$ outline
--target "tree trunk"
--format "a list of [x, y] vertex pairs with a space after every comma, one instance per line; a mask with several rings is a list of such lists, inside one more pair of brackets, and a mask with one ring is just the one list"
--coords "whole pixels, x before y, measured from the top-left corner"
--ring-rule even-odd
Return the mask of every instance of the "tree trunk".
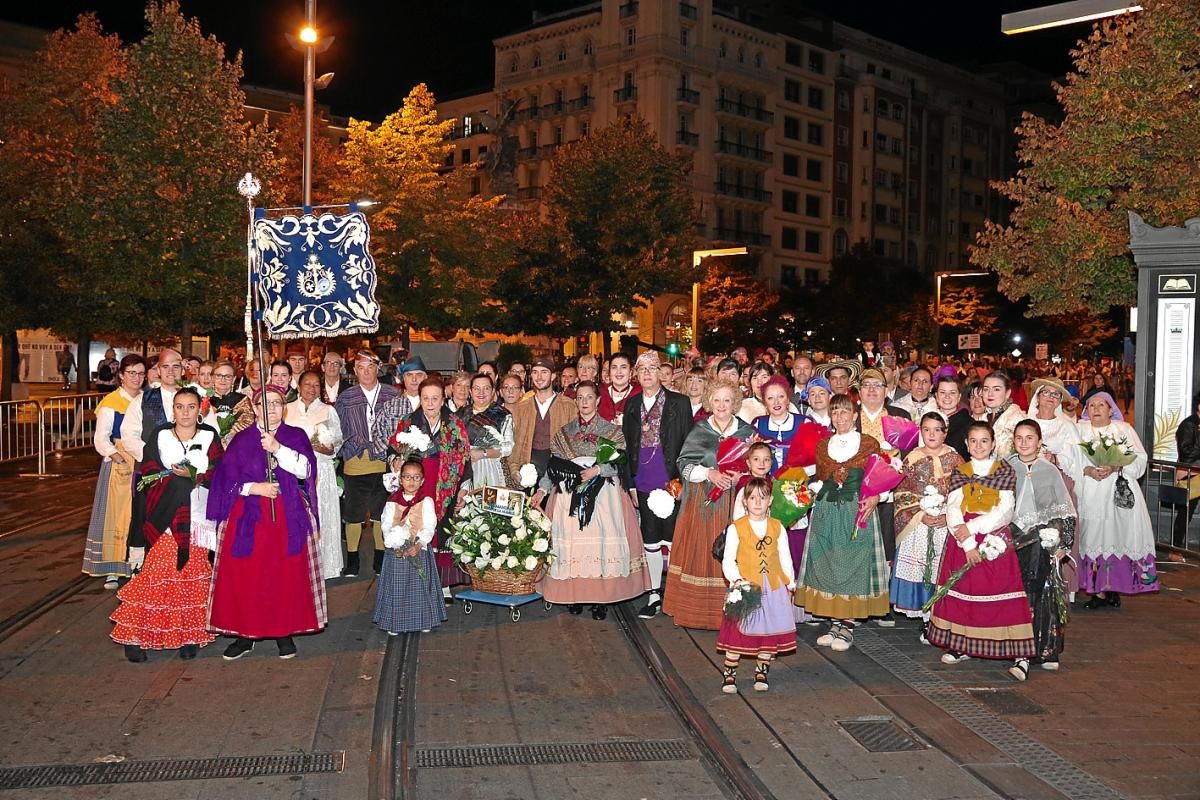
[[12, 385], [19, 380], [19, 352], [17, 331], [13, 330], [4, 333], [0, 342], [0, 401], [7, 401], [12, 399]]
[[606, 363], [612, 354], [611, 333], [603, 330], [601, 333], [603, 345], [603, 350], [602, 350]]
[[76, 367], [77, 376], [76, 387], [77, 393], [84, 393], [90, 391], [90, 352], [91, 336], [89, 331], [79, 334], [77, 342]]
[[182, 322], [181, 329], [181, 333], [180, 352], [182, 357], [186, 358], [192, 354], [192, 326], [190, 320], [185, 318]]
[[402, 325], [400, 330], [401, 334], [401, 345], [406, 352], [410, 351], [411, 341], [411, 326], [407, 320]]

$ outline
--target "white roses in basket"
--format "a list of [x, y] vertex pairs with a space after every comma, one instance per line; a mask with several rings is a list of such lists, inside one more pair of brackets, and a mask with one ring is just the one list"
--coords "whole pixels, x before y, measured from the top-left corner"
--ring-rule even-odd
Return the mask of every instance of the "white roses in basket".
[[510, 517], [488, 511], [476, 497], [470, 495], [451, 523], [452, 532], [448, 545], [456, 560], [465, 566], [471, 566], [480, 571], [506, 569], [517, 575], [539, 570], [543, 563], [552, 560], [550, 520], [538, 509], [527, 506]]

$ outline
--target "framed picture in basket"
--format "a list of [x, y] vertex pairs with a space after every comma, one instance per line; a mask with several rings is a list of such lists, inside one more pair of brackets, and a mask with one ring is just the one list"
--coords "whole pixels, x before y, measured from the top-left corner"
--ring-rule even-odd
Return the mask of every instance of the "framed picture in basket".
[[505, 516], [510, 518], [523, 511], [526, 499], [523, 491], [498, 487], [488, 486], [483, 489], [482, 499], [485, 510], [489, 512]]

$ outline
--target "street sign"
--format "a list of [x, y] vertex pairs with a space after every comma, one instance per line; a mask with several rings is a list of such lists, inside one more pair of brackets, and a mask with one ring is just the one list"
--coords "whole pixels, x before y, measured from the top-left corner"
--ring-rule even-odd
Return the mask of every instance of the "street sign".
[[1049, 358], [1048, 344], [1043, 343], [1035, 345], [1035, 358], [1038, 360], [1045, 360]]
[[958, 349], [965, 350], [980, 349], [980, 334], [962, 334], [957, 336], [958, 342]]

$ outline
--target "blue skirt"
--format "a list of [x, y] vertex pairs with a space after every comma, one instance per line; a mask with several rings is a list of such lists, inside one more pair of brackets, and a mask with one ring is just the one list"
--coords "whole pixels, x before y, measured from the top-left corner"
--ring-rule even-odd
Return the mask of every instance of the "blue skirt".
[[381, 628], [392, 633], [423, 631], [441, 625], [447, 618], [437, 566], [432, 551], [425, 546], [415, 558], [421, 569], [414, 568], [409, 558], [396, 556], [394, 549], [385, 550], [382, 572], [379, 577], [373, 622]]

